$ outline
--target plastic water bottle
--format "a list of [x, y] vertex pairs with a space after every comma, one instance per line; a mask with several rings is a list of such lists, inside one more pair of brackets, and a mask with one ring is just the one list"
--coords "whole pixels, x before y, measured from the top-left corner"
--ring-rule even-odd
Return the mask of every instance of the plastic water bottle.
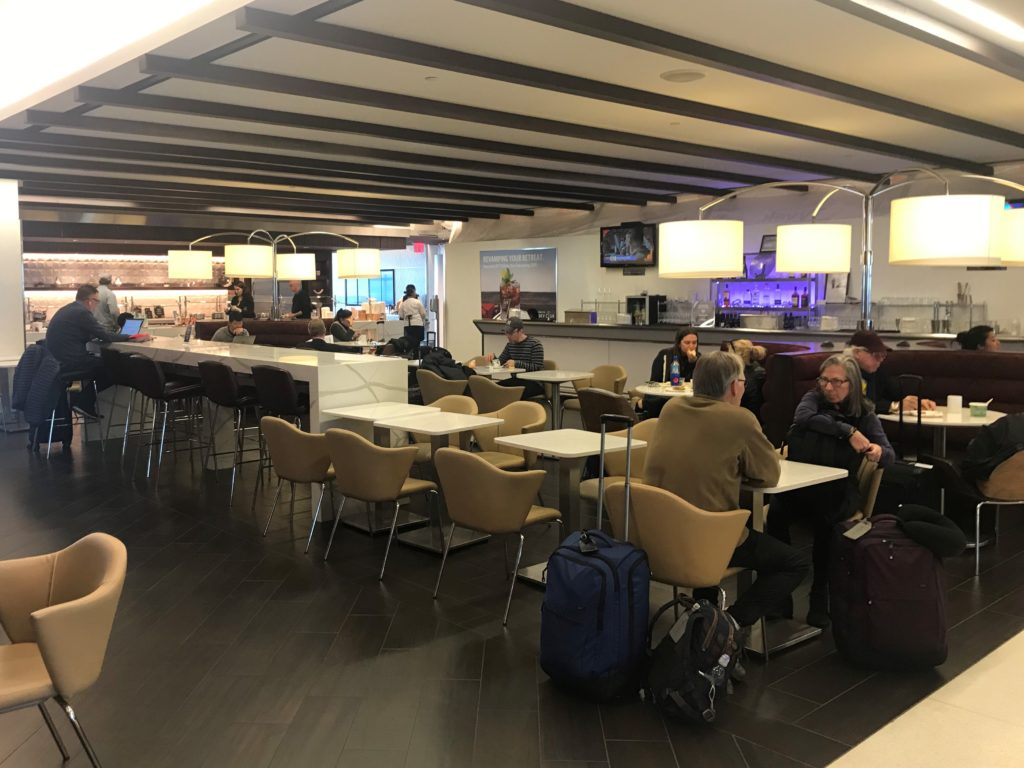
[[713, 667], [710, 673], [710, 682], [716, 686], [721, 686], [725, 681], [726, 675], [726, 671], [730, 662], [730, 656], [724, 653], [719, 659], [717, 665]]
[[678, 356], [673, 356], [670, 372], [670, 378], [671, 386], [676, 387], [680, 385], [681, 375], [681, 370]]

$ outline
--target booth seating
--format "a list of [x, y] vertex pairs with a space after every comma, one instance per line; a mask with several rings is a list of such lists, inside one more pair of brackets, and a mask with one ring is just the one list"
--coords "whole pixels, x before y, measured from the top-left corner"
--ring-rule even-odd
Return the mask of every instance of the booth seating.
[[[310, 339], [307, 320], [277, 321], [253, 319], [246, 319], [242, 322], [249, 334], [256, 337], [256, 343], [260, 345], [289, 348], [293, 348]], [[229, 322], [225, 320], [206, 320], [197, 322], [195, 328], [197, 338], [208, 341], [218, 329], [225, 326]]]
[[[923, 377], [922, 397], [935, 400], [941, 405], [949, 394], [961, 395], [965, 403], [993, 399], [989, 408], [1006, 413], [1024, 412], [1024, 354], [978, 351], [923, 349], [903, 350], [897, 349], [890, 352], [881, 369], [888, 375], [915, 374]], [[770, 357], [766, 366], [767, 374], [763, 390], [764, 402], [760, 415], [766, 435], [776, 446], [780, 445], [792, 422], [796, 407], [805, 393], [814, 387], [821, 363], [829, 356], [844, 351], [840, 345], [828, 352], [774, 354]], [[950, 440], [967, 442], [976, 432], [972, 429], [963, 429], [950, 436]]]

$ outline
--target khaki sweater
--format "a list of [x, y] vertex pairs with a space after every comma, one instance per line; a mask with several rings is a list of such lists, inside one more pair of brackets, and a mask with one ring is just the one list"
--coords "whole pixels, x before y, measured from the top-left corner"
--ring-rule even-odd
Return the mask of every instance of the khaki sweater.
[[744, 408], [704, 397], [676, 397], [663, 408], [646, 454], [644, 483], [666, 489], [702, 509], [710, 511], [726, 511], [739, 508], [740, 482], [763, 486], [776, 485], [780, 475], [780, 457], [763, 433], [754, 415]]

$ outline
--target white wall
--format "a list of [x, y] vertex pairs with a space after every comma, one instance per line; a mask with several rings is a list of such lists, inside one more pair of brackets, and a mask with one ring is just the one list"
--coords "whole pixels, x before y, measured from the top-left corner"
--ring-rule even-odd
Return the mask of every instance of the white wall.
[[0, 179], [0, 359], [18, 359], [25, 350], [25, 332], [22, 245], [18, 198], [18, 181]]

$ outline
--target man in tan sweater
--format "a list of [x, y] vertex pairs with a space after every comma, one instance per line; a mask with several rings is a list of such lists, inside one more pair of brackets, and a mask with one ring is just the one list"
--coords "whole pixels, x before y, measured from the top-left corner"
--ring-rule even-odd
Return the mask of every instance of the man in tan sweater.
[[[646, 454], [644, 483], [666, 489], [700, 508], [711, 511], [726, 511], [739, 508], [740, 482], [765, 486], [775, 485], [780, 475], [779, 456], [765, 436], [753, 414], [740, 406], [745, 384], [742, 361], [737, 355], [725, 352], [714, 352], [699, 358], [694, 374], [694, 397], [675, 398], [663, 409]], [[728, 565], [757, 570], [757, 580], [728, 610], [740, 627], [749, 626], [778, 605], [800, 584], [809, 569], [809, 560], [803, 553], [763, 533], [745, 530]], [[706, 598], [715, 601], [714, 590]]]

